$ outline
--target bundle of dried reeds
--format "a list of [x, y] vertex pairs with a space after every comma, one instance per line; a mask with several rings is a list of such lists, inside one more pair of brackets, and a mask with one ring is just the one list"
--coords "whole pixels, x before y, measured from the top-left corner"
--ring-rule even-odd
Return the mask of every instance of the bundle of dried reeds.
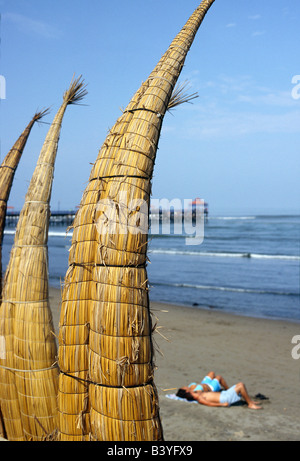
[[2, 288], [2, 249], [3, 235], [5, 224], [5, 220], [7, 208], [7, 204], [9, 197], [15, 173], [23, 152], [30, 133], [34, 123], [40, 121], [44, 116], [48, 114], [49, 108], [36, 113], [4, 159], [0, 167], [0, 291]]
[[43, 440], [57, 429], [57, 387], [58, 383], [57, 352], [52, 317], [49, 304], [48, 283], [48, 256], [47, 245], [50, 210], [49, 206], [53, 179], [54, 167], [63, 117], [68, 105], [77, 103], [87, 94], [81, 78], [72, 81], [68, 90], [64, 93], [63, 102], [50, 127], [38, 159], [25, 199], [25, 203], [19, 217], [15, 239], [5, 277], [2, 302], [0, 310], [0, 334], [3, 339], [5, 350], [0, 362], [0, 377], [1, 404], [8, 440]]
[[63, 295], [59, 337], [59, 365], [61, 371], [59, 381], [59, 440], [162, 440], [162, 429], [159, 415], [158, 400], [153, 378], [152, 324], [149, 307], [147, 274], [146, 270], [148, 234], [143, 223], [148, 220], [148, 208], [154, 162], [164, 114], [169, 107], [170, 99], [188, 51], [203, 19], [213, 0], [204, 0], [184, 26], [147, 80], [137, 92], [108, 135], [93, 166], [89, 181], [73, 224], [73, 237]]
[[[47, 109], [36, 113], [15, 143], [4, 159], [0, 167], [0, 298], [1, 300], [2, 288], [2, 249], [3, 237], [7, 207], [7, 205], [15, 173], [22, 155], [30, 133], [34, 123], [40, 121], [44, 116], [48, 114], [49, 110]], [[5, 438], [6, 434], [3, 418], [0, 409], [0, 434]]]

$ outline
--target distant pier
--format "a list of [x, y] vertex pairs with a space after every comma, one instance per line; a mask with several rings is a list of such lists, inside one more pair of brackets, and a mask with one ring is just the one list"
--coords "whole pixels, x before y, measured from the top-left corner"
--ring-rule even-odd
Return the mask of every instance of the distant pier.
[[[69, 211], [57, 211], [51, 212], [50, 217], [50, 225], [66, 225], [68, 226], [72, 224], [75, 217], [76, 212], [75, 210], [71, 210]], [[6, 226], [8, 227], [10, 226], [15, 227], [17, 223], [19, 218], [20, 212], [8, 211], [6, 215]]]
[[[158, 221], [169, 220], [172, 224], [176, 221], [183, 221], [186, 217], [187, 219], [191, 218], [195, 221], [196, 215], [199, 210], [197, 206], [198, 204], [193, 203], [193, 206], [188, 210], [179, 210], [175, 211], [174, 209], [166, 210], [158, 209], [160, 210], [150, 210], [149, 219], [153, 221], [160, 220]], [[51, 212], [50, 217], [50, 226], [60, 225], [64, 225], [69, 226], [73, 223], [77, 210], [68, 210], [66, 211], [55, 211]], [[6, 216], [6, 227], [15, 227], [17, 224], [20, 215], [19, 211], [8, 210]], [[206, 203], [203, 209], [204, 218], [207, 218], [208, 214], [208, 207]]]

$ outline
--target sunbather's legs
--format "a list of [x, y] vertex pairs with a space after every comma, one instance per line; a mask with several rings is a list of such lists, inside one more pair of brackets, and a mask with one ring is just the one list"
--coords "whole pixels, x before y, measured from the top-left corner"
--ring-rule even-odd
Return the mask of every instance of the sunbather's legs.
[[240, 382], [241, 383], [236, 384], [235, 389], [236, 393], [241, 395], [244, 399], [248, 405], [249, 408], [254, 409], [259, 409], [261, 408], [256, 402], [251, 399], [245, 386], [244, 383]]
[[215, 373], [212, 371], [209, 372], [209, 374], [208, 372], [206, 376], [210, 377], [212, 379], [216, 378], [215, 377]]
[[224, 378], [220, 375], [218, 375], [214, 378], [218, 380], [222, 388], [223, 387], [226, 391], [229, 388], [227, 383]]
[[227, 383], [225, 379], [220, 375], [214, 375], [216, 374], [212, 371], [211, 371], [205, 376], [209, 376], [212, 379], [217, 379], [222, 387], [226, 390], [229, 388]]

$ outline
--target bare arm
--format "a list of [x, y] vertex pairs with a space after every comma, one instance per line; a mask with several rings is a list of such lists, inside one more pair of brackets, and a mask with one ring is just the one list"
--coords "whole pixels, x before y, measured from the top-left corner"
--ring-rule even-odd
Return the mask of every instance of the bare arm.
[[197, 392], [190, 392], [194, 399], [200, 404], [212, 407], [227, 407], [229, 403], [225, 403], [223, 404], [219, 402], [212, 402], [206, 399], [201, 393]]

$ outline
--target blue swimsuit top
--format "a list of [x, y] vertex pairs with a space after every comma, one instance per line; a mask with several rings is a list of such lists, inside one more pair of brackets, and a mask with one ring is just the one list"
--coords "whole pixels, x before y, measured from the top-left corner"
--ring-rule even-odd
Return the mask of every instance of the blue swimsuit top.
[[197, 386], [193, 389], [193, 392], [198, 391], [203, 391], [203, 386], [200, 384], [198, 384], [194, 382], [192, 383], [191, 384], [190, 382], [189, 387], [193, 386]]

